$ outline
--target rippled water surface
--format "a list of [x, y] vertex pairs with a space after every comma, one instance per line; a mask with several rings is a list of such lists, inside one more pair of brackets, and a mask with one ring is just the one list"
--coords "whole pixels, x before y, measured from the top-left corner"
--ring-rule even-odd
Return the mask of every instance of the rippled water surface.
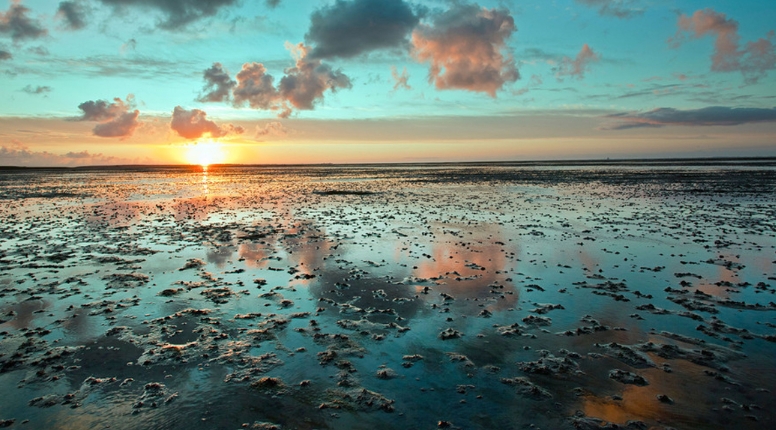
[[776, 169], [767, 165], [606, 165], [574, 166], [481, 165], [147, 168], [0, 171], [0, 426], [55, 429], [424, 428], [584, 428], [774, 428], [776, 380]]

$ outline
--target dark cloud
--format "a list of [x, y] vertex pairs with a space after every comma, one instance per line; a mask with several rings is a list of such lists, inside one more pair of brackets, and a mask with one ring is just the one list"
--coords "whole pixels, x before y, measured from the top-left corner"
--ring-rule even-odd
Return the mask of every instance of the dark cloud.
[[296, 108], [303, 110], [312, 110], [316, 102], [322, 100], [324, 92], [329, 89], [334, 93], [337, 89], [352, 88], [350, 78], [339, 70], [334, 70], [331, 66], [324, 64], [319, 60], [309, 60], [307, 56], [309, 48], [300, 43], [295, 48], [298, 58], [295, 67], [286, 70], [285, 75], [280, 81], [278, 88], [281, 99], [288, 102]]
[[401, 74], [399, 74], [397, 69], [394, 65], [391, 68], [391, 74], [393, 79], [395, 83], [393, 88], [394, 92], [401, 88], [408, 89], [406, 90], [411, 90], [412, 87], [408, 84], [409, 75], [405, 66], [403, 69]]
[[12, 54], [10, 52], [0, 49], [0, 61], [4, 60], [8, 60], [12, 58]]
[[280, 111], [279, 116], [283, 118], [289, 117], [294, 108], [301, 110], [312, 110], [318, 102], [322, 100], [327, 90], [334, 92], [338, 89], [351, 88], [352, 84], [349, 77], [340, 70], [335, 70], [327, 64], [323, 64], [320, 60], [308, 58], [309, 48], [301, 43], [290, 48], [297, 59], [295, 66], [285, 70], [285, 74], [275, 88], [274, 83], [274, 77], [268, 74], [263, 64], [259, 63], [245, 63], [237, 76], [237, 84], [233, 90], [233, 102], [235, 106], [242, 106], [247, 103], [251, 108]]
[[266, 72], [264, 65], [260, 63], [253, 62], [244, 64], [241, 71], [237, 74], [237, 85], [233, 88], [234, 105], [239, 107], [247, 103], [252, 109], [277, 109], [277, 105], [279, 98], [277, 91], [273, 84], [274, 78]]
[[159, 23], [159, 27], [169, 30], [173, 30], [181, 28], [191, 23], [205, 18], [214, 16], [221, 8], [230, 6], [236, 4], [238, 0], [99, 0], [104, 4], [112, 6], [119, 10], [129, 6], [147, 9], [154, 9], [159, 11], [166, 17], [163, 21]]
[[28, 85], [21, 89], [21, 91], [22, 91], [29, 94], [35, 94], [33, 95], [44, 94], [50, 92], [51, 92], [52, 88], [48, 86], [39, 86], [33, 87], [32, 85]]
[[67, 27], [73, 30], [77, 30], [86, 26], [86, 10], [81, 2], [74, 1], [61, 1], [59, 5], [56, 15], [65, 21]]
[[47, 30], [43, 28], [40, 23], [32, 19], [27, 14], [31, 10], [16, 1], [11, 3], [9, 10], [6, 13], [0, 12], [0, 34], [9, 34], [11, 38], [15, 43], [26, 39], [34, 39], [42, 37], [47, 34]]
[[220, 126], [213, 121], [207, 119], [207, 113], [198, 109], [186, 110], [180, 106], [176, 106], [173, 112], [170, 127], [182, 137], [189, 139], [197, 139], [208, 133], [213, 138], [222, 137], [230, 133], [239, 134], [243, 133], [244, 129], [238, 126], [236, 127], [229, 124], [224, 126]]
[[127, 137], [131, 136], [140, 124], [138, 120], [139, 110], [131, 110], [134, 106], [134, 96], [129, 94], [125, 102], [119, 98], [114, 98], [112, 103], [104, 100], [88, 101], [80, 104], [78, 108], [84, 112], [80, 118], [76, 118], [77, 121], [96, 121], [100, 123], [94, 126], [93, 132], [96, 136], [105, 137]]
[[556, 76], [560, 81], [562, 76], [568, 76], [579, 79], [583, 78], [585, 73], [588, 69], [589, 63], [600, 61], [600, 56], [591, 49], [588, 44], [584, 44], [580, 51], [574, 59], [567, 57], [563, 57], [556, 72]]
[[348, 58], [380, 49], [403, 47], [408, 47], [408, 35], [419, 22], [419, 18], [408, 4], [402, 0], [355, 0], [349, 1], [337, 0], [334, 4], [315, 11], [311, 17], [311, 26], [305, 37], [306, 41], [314, 46], [309, 55], [310, 59]]
[[640, 0], [576, 0], [576, 2], [585, 5], [589, 7], [598, 8], [599, 14], [603, 16], [610, 16], [618, 18], [630, 18], [644, 13], [643, 8], [638, 7]]
[[620, 122], [602, 128], [608, 130], [617, 130], [650, 127], [656, 128], [673, 125], [688, 126], [731, 126], [752, 123], [776, 122], [776, 108], [736, 108], [719, 106], [698, 109], [682, 110], [671, 108], [660, 108], [645, 112], [633, 112], [608, 115], [607, 118], [614, 119]]
[[486, 9], [474, 4], [454, 3], [452, 8], [433, 17], [433, 25], [421, 24], [412, 33], [413, 54], [419, 62], [430, 62], [429, 80], [439, 89], [459, 89], [487, 93], [493, 97], [506, 83], [515, 81], [520, 77], [512, 57], [507, 48], [506, 41], [516, 30], [513, 19], [508, 10], [502, 9]]
[[216, 62], [210, 68], [205, 70], [202, 77], [205, 81], [205, 85], [203, 88], [203, 93], [196, 99], [201, 102], [227, 102], [230, 98], [230, 92], [238, 83], [231, 79], [229, 74], [220, 63]]
[[280, 4], [281, 0], [265, 0], [265, 4], [270, 8], [274, 8], [278, 6]]
[[717, 12], [710, 8], [697, 11], [690, 16], [683, 14], [679, 17], [678, 26], [679, 28], [675, 36], [669, 39], [669, 43], [675, 47], [679, 46], [683, 42], [685, 33], [691, 33], [693, 38], [700, 38], [711, 34], [715, 39], [711, 70], [717, 72], [726, 72], [741, 71], [747, 83], [754, 83], [766, 75], [768, 70], [776, 69], [776, 50], [772, 41], [776, 34], [771, 30], [765, 37], [753, 42], [747, 42], [745, 46], [741, 48], [738, 22], [732, 19], [727, 18], [725, 14]]

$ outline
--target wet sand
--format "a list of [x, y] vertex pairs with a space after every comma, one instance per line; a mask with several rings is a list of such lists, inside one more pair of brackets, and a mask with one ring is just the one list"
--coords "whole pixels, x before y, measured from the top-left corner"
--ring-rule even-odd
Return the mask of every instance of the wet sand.
[[37, 170], [0, 170], [0, 390], [0, 427], [66, 429], [412, 428], [591, 429], [755, 429], [776, 427], [776, 373], [776, 170], [771, 159], [751, 162], [531, 164], [348, 166], [230, 166]]

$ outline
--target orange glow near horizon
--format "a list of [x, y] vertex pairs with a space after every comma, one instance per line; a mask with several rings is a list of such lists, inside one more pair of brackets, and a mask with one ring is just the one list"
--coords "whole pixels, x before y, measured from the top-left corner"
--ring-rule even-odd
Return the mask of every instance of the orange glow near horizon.
[[216, 141], [202, 141], [187, 146], [185, 158], [188, 163], [200, 165], [206, 167], [212, 164], [217, 164], [224, 163], [227, 158], [227, 154], [223, 145]]

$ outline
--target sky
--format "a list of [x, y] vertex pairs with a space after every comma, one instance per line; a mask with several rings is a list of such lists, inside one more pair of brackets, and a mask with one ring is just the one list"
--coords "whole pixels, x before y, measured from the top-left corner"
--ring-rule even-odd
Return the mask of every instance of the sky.
[[761, 156], [776, 156], [776, 9], [766, 1], [712, 0], [521, 0], [508, 1], [388, 0], [0, 0], [0, 166], [67, 166], [128, 164], [229, 163], [258, 164], [564, 160], [568, 159]]

